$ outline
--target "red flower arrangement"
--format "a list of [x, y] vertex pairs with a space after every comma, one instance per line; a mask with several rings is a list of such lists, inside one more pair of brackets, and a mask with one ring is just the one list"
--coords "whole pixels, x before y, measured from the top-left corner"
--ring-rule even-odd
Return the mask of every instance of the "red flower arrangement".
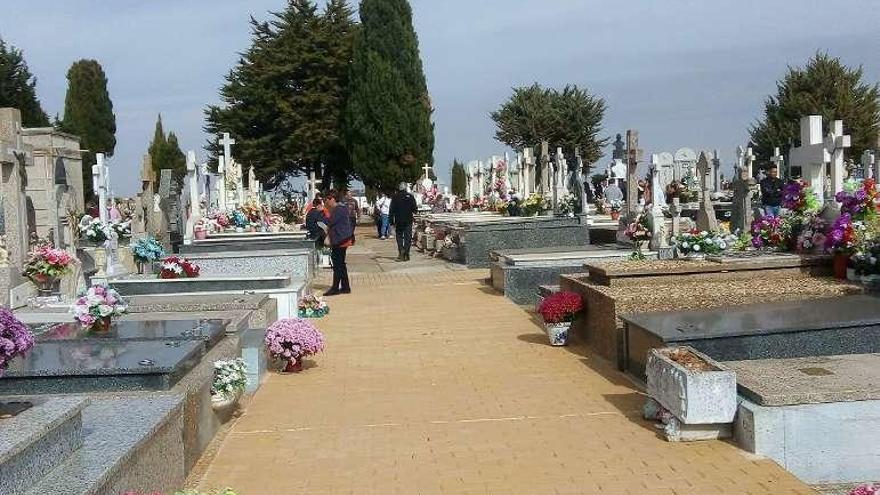
[[552, 295], [544, 299], [538, 306], [537, 310], [543, 319], [545, 323], [555, 323], [570, 322], [574, 319], [574, 315], [583, 309], [583, 303], [580, 295], [569, 291], [564, 291]]
[[160, 279], [195, 278], [199, 276], [200, 269], [199, 266], [184, 258], [172, 256], [166, 258], [162, 261], [161, 270], [159, 274]]

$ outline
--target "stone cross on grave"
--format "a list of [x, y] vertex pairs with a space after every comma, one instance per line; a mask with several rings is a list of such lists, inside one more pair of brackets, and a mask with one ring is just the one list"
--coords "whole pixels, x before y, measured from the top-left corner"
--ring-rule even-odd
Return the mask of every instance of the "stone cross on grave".
[[589, 174], [589, 167], [586, 167], [581, 156], [581, 147], [575, 147], [575, 166], [576, 168], [573, 174], [573, 182], [579, 197], [579, 213], [585, 215], [589, 213], [589, 196], [587, 192], [588, 190]]
[[9, 290], [23, 281], [21, 270], [27, 255], [28, 247], [27, 200], [25, 192], [27, 185], [27, 177], [24, 171], [27, 156], [31, 154], [23, 143], [21, 136], [21, 115], [19, 109], [3, 108], [0, 112], [0, 176], [2, 180], [0, 187], [3, 220], [2, 233], [5, 240], [6, 266], [0, 267], [0, 304], [9, 305]]
[[863, 175], [865, 179], [872, 179], [880, 176], [875, 168], [877, 163], [874, 151], [870, 150], [865, 150], [862, 155], [861, 160], [861, 164], [863, 168]]
[[424, 173], [424, 179], [430, 179], [430, 173], [432, 170], [432, 168], [427, 162], [422, 169]]
[[829, 160], [823, 137], [823, 124], [822, 117], [818, 115], [803, 117], [800, 122], [800, 146], [792, 148], [790, 154], [790, 168], [801, 167], [801, 175], [813, 189], [817, 195], [820, 205], [825, 205], [826, 164]]
[[553, 189], [553, 185], [551, 183], [550, 162], [549, 149], [549, 142], [544, 139], [541, 143], [541, 150], [540, 163], [541, 171], [540, 188], [542, 195], [546, 198]]
[[707, 152], [703, 151], [700, 155], [697, 165], [697, 170], [700, 180], [702, 195], [696, 221], [698, 230], [710, 232], [719, 232], [719, 227], [711, 197], [711, 193], [709, 187], [709, 175], [711, 172], [710, 160]]
[[781, 152], [779, 147], [774, 147], [774, 154], [771, 159], [771, 163], [777, 168], [781, 178], [788, 179], [790, 174], [784, 169], [785, 159]]
[[312, 201], [314, 200], [318, 192], [318, 188], [322, 182], [322, 179], [317, 179], [315, 170], [311, 170], [309, 175], [309, 179], [307, 183], [308, 189], [309, 200]]
[[534, 153], [532, 148], [525, 148], [523, 151], [523, 175], [522, 179], [523, 185], [523, 199], [527, 198], [534, 192], [533, 189], [535, 170], [535, 160]]
[[651, 208], [648, 214], [651, 221], [652, 229], [652, 237], [650, 243], [650, 248], [655, 251], [669, 247], [666, 237], [666, 232], [665, 217], [663, 213], [662, 206], [665, 202], [665, 193], [663, 185], [661, 184], [660, 157], [657, 155], [652, 155], [651, 178]]
[[511, 163], [510, 170], [512, 180], [511, 187], [521, 199], [524, 193], [523, 188], [523, 160], [521, 152], [516, 152], [515, 159], [515, 167]]
[[[831, 162], [831, 186], [830, 197], [834, 198], [838, 192], [843, 191], [843, 185], [846, 174], [846, 169], [844, 161], [845, 150], [851, 147], [851, 135], [844, 135], [844, 124], [842, 120], [835, 120], [832, 125], [831, 131], [825, 139], [824, 143], [826, 150], [826, 162]], [[833, 206], [837, 207], [837, 202], [832, 202]]]
[[107, 201], [108, 197], [108, 181], [107, 179], [108, 169], [105, 163], [105, 157], [103, 153], [96, 153], [96, 164], [92, 166], [93, 190], [98, 196], [98, 206], [100, 221], [107, 223], [108, 219]]
[[722, 189], [721, 182], [719, 178], [719, 172], [722, 165], [720, 157], [718, 150], [714, 150], [713, 155], [712, 161], [713, 177], [713, 189], [716, 193], [720, 193]]
[[752, 201], [755, 190], [756, 183], [746, 163], [746, 150], [741, 146], [737, 148], [737, 164], [732, 185], [733, 193], [733, 198], [731, 210], [731, 232], [749, 232], [754, 216], [752, 206]]
[[222, 184], [220, 189], [222, 198], [221, 201], [221, 208], [225, 210], [227, 202], [227, 192], [230, 187], [235, 185], [230, 184], [228, 175], [234, 166], [232, 154], [232, 146], [236, 144], [236, 141], [232, 139], [228, 132], [224, 132], [218, 143], [223, 149], [222, 161], [218, 156], [218, 172], [220, 172]]
[[201, 217], [198, 172], [196, 162], [196, 155], [194, 151], [188, 151], [186, 160], [187, 180], [189, 191], [189, 211], [186, 217], [184, 244], [191, 245], [194, 238], [194, 231], [195, 225]]
[[639, 162], [643, 160], [643, 150], [639, 148], [639, 135], [638, 131], [632, 130], [627, 130], [626, 137], [626, 151], [627, 171], [626, 188], [627, 190], [625, 216], [635, 212], [638, 204], [638, 178], [637, 171]]

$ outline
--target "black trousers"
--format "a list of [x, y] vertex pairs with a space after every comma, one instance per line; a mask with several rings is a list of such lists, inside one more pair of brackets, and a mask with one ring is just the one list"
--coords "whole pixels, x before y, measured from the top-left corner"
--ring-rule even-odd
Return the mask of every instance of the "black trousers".
[[412, 241], [412, 224], [407, 224], [401, 225], [399, 224], [395, 226], [396, 237], [399, 253], [408, 256], [410, 253]]
[[346, 261], [347, 247], [331, 247], [331, 258], [333, 273], [333, 285], [331, 286], [331, 290], [350, 290], [350, 285]]

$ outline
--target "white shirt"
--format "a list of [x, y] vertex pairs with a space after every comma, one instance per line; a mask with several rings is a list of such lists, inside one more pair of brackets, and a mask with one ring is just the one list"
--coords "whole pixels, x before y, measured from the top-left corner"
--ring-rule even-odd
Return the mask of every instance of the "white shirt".
[[380, 214], [386, 215], [390, 213], [391, 198], [384, 196], [377, 200], [377, 207], [379, 210]]

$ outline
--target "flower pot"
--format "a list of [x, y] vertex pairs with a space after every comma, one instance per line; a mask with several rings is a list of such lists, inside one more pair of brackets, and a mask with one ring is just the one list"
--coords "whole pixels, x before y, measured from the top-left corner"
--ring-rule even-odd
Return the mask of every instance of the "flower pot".
[[290, 359], [274, 356], [270, 356], [270, 361], [272, 369], [279, 373], [297, 373], [303, 371], [303, 359]]
[[111, 317], [107, 317], [99, 318], [89, 329], [89, 333], [100, 335], [109, 333], [111, 325]]
[[564, 322], [562, 323], [545, 323], [545, 328], [552, 346], [566, 346], [568, 342], [568, 336], [571, 325], [571, 322]]
[[847, 270], [848, 266], [849, 258], [846, 254], [836, 253], [833, 257], [833, 263], [834, 275], [836, 279], [843, 280], [847, 279]]
[[620, 212], [618, 211], [612, 211], [610, 214], [611, 219], [614, 221], [618, 221], [620, 218]]
[[61, 280], [58, 278], [40, 274], [41, 275], [35, 275], [30, 278], [32, 282], [36, 286], [40, 297], [48, 297], [60, 294], [60, 284]]
[[196, 240], [205, 240], [207, 237], [207, 230], [203, 229], [199, 229], [195, 230], [194, 235]]
[[242, 395], [242, 391], [238, 390], [237, 392], [232, 395], [214, 395], [211, 397], [212, 401], [212, 410], [219, 411], [227, 409], [233, 406], [238, 403]]
[[294, 360], [288, 360], [284, 369], [284, 373], [297, 373], [303, 371], [303, 362], [301, 358]]

